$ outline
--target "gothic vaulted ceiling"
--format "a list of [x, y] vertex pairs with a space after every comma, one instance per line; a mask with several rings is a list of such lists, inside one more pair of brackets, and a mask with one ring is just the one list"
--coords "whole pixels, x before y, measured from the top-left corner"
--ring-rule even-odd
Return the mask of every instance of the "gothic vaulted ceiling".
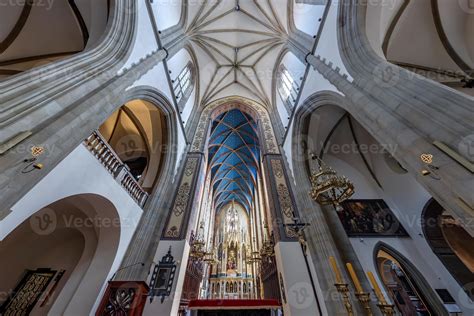
[[1, 25], [0, 30], [0, 79], [2, 76], [16, 74], [39, 65], [44, 64], [81, 51], [88, 45], [96, 44], [106, 27], [109, 5], [108, 1], [83, 0], [53, 1], [29, 1], [1, 1], [0, 18]]
[[290, 22], [288, 18], [291, 6], [287, 0], [216, 0], [212, 1], [189, 1], [186, 33], [190, 38], [198, 59], [201, 80], [200, 97], [202, 104], [206, 104], [213, 100], [230, 95], [239, 95], [249, 97], [265, 105], [270, 104], [272, 88], [272, 76], [277, 58], [281, 51], [288, 35]]
[[257, 180], [259, 157], [259, 146], [257, 134], [257, 124], [249, 115], [238, 110], [234, 109], [218, 116], [212, 123], [211, 134], [209, 144], [209, 167], [211, 171], [211, 182], [213, 190], [214, 202], [216, 210], [234, 201], [242, 205], [250, 213], [254, 195], [255, 185]]

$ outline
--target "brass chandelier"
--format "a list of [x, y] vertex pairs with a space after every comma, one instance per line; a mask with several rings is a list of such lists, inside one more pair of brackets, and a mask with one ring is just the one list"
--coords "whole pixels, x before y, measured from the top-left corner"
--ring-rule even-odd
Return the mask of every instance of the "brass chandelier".
[[258, 251], [254, 251], [252, 252], [247, 254], [247, 257], [246, 262], [249, 264], [261, 262], [262, 259], [259, 252]]
[[206, 254], [204, 247], [205, 244], [203, 238], [194, 234], [195, 233], [191, 232], [190, 248], [190, 257], [194, 260], [202, 260]]
[[269, 239], [265, 239], [263, 243], [261, 250], [260, 248], [260, 253], [261, 257], [270, 257], [275, 255], [274, 247], [273, 234], [271, 235]]
[[204, 254], [203, 261], [211, 265], [214, 264], [218, 263], [219, 260], [217, 258], [215, 248], [208, 252], [207, 252]]
[[311, 176], [311, 181], [312, 189], [310, 193], [313, 200], [322, 205], [337, 205], [349, 198], [354, 194], [354, 186], [352, 182], [344, 176], [339, 176], [335, 170], [328, 166], [319, 158], [313, 155], [313, 160], [317, 159], [320, 167], [316, 170], [313, 170]]

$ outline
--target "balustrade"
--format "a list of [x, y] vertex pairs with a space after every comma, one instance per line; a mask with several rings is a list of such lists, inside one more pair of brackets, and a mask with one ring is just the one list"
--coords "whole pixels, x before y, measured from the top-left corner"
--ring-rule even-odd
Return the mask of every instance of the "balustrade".
[[97, 130], [84, 141], [84, 144], [89, 151], [97, 158], [106, 169], [140, 206], [143, 206], [148, 196], [147, 192], [143, 190], [138, 182], [132, 175], [127, 165], [124, 164], [112, 148], [103, 138]]

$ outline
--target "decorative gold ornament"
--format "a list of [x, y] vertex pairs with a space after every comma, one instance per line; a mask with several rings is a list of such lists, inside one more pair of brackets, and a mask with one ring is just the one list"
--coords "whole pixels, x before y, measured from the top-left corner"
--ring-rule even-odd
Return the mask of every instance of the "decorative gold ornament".
[[312, 172], [311, 179], [312, 188], [311, 195], [312, 199], [322, 205], [337, 205], [352, 196], [355, 192], [353, 183], [344, 176], [339, 176], [335, 170], [325, 164], [321, 159], [314, 157], [319, 163], [319, 169]]
[[421, 159], [423, 163], [428, 164], [432, 164], [433, 162], [433, 157], [435, 157], [431, 154], [429, 154], [423, 153], [425, 154], [421, 154], [420, 159]]
[[274, 247], [273, 234], [269, 239], [265, 239], [264, 241], [261, 249], [260, 252], [261, 257], [270, 257], [275, 255]]
[[194, 232], [191, 232], [190, 249], [191, 247], [190, 253], [190, 257], [195, 260], [202, 260], [204, 257], [206, 253], [204, 250], [204, 244], [205, 246], [204, 240], [200, 236], [194, 235]]
[[364, 309], [365, 311], [367, 316], [372, 316], [373, 314], [370, 305], [371, 298], [370, 297], [370, 293], [367, 293], [363, 292], [361, 293], [357, 293], [355, 294], [358, 300]]
[[32, 148], [31, 146], [30, 152], [31, 150], [31, 155], [34, 157], [38, 157], [43, 154], [44, 154], [45, 151], [44, 147], [40, 146], [33, 146]]
[[204, 254], [203, 261], [211, 265], [218, 263], [216, 252], [216, 250], [215, 248], [208, 252], [207, 252]]
[[348, 315], [350, 316], [354, 316], [353, 311], [352, 303], [351, 303], [349, 295], [350, 295], [350, 292], [348, 284], [342, 283], [336, 283], [335, 286], [337, 290], [341, 295]]
[[258, 251], [254, 251], [252, 252], [247, 254], [247, 257], [246, 262], [249, 264], [261, 262], [262, 259], [259, 252]]
[[379, 303], [377, 305], [384, 316], [391, 316], [395, 315], [394, 305], [389, 304], [385, 303]]

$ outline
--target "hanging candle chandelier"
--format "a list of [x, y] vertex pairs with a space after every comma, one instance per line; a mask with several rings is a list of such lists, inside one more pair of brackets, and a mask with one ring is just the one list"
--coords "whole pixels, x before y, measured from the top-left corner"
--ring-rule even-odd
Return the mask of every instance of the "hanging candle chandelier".
[[313, 200], [322, 205], [337, 205], [349, 198], [354, 194], [354, 186], [352, 182], [344, 176], [339, 176], [335, 170], [328, 166], [319, 158], [313, 155], [313, 160], [317, 159], [320, 167], [316, 170], [313, 170], [311, 176], [311, 181], [312, 189], [310, 193]]
[[261, 257], [270, 257], [275, 255], [274, 248], [273, 233], [270, 237], [270, 238], [264, 240], [260, 253]]
[[203, 238], [200, 237], [194, 234], [194, 232], [191, 232], [190, 245], [190, 257], [194, 260], [202, 260], [204, 257], [206, 253], [204, 249], [204, 245], [205, 245]]
[[204, 254], [203, 261], [211, 265], [214, 264], [218, 263], [217, 257], [216, 254], [216, 249], [214, 248], [209, 252], [207, 252]]
[[252, 251], [254, 252], [247, 253], [247, 257], [246, 261], [248, 264], [257, 263], [261, 261], [262, 259], [259, 252], [257, 251]]

